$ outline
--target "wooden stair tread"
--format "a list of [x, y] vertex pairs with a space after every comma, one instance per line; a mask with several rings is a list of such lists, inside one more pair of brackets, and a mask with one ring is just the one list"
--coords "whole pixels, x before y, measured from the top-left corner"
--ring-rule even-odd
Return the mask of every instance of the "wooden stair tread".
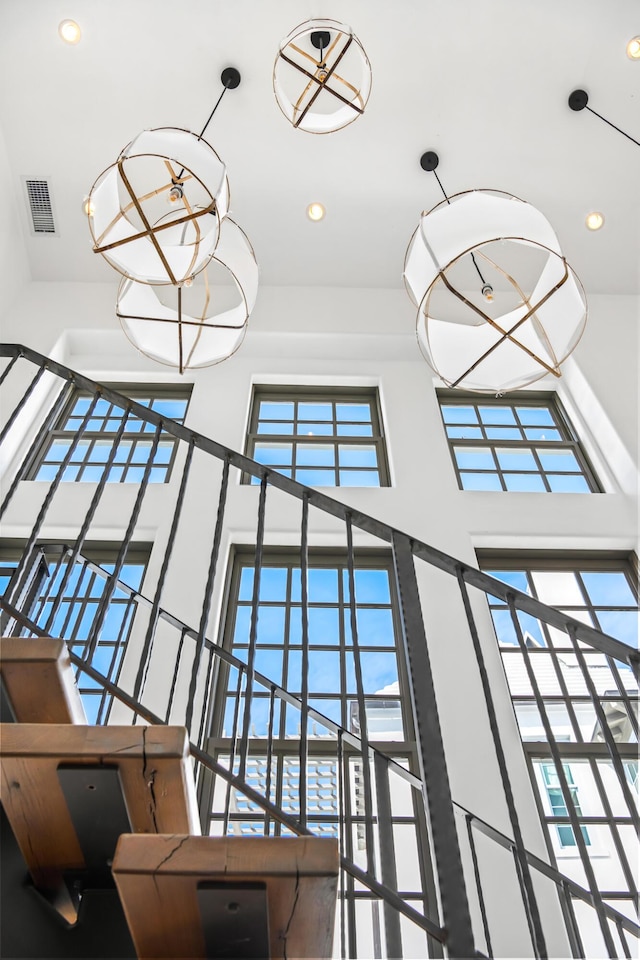
[[176, 957], [207, 958], [197, 895], [198, 883], [215, 881], [234, 882], [264, 881], [267, 889], [271, 958], [331, 957], [339, 866], [338, 841], [318, 837], [276, 838], [125, 835], [120, 836], [113, 865], [113, 872], [139, 960]]
[[20, 723], [69, 723], [86, 724], [85, 711], [75, 683], [74, 673], [66, 644], [62, 640], [51, 638], [28, 639], [17, 637], [0, 638], [0, 672], [16, 721]]
[[0, 756], [2, 768], [1, 800], [34, 882], [43, 891], [55, 892], [61, 888], [63, 872], [82, 870], [86, 866], [57, 772], [60, 764], [89, 765], [117, 768], [131, 828], [135, 832], [186, 832], [196, 834], [200, 832], [192, 770], [190, 765], [186, 730], [181, 727], [157, 726], [86, 726], [63, 724], [10, 724], [0, 725]]

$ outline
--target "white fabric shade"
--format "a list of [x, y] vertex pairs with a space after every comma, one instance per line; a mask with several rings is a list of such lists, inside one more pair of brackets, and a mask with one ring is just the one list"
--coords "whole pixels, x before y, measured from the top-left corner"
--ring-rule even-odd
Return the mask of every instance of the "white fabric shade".
[[[123, 149], [117, 162], [105, 170], [94, 184], [87, 204], [94, 246], [119, 273], [140, 282], [155, 284], [180, 283], [202, 270], [215, 251], [219, 236], [220, 221], [228, 212], [229, 192], [225, 166], [211, 146], [191, 132], [174, 128], [162, 128], [144, 131]], [[176, 180], [184, 195], [174, 203], [169, 202], [170, 188]]]
[[[178, 288], [171, 297], [176, 306], [168, 306], [161, 301], [154, 286], [123, 280], [118, 294], [117, 313], [126, 334], [134, 345], [151, 358], [167, 365], [184, 369], [208, 366], [228, 358], [239, 346], [245, 336], [248, 318], [256, 302], [258, 283], [258, 267], [250, 244], [245, 234], [235, 222], [226, 216], [220, 228], [220, 239], [213, 259], [227, 270], [238, 294], [236, 303], [220, 310], [215, 309], [219, 300], [214, 289], [210, 291], [209, 308], [203, 316], [188, 312], [190, 288], [183, 288], [183, 307], [181, 315], [178, 309]], [[205, 283], [204, 272], [195, 282]]]
[[[404, 280], [409, 294], [417, 308], [417, 338], [424, 356], [445, 383], [467, 389], [498, 393], [519, 388], [543, 377], [551, 371], [559, 376], [559, 367], [576, 346], [586, 324], [586, 305], [581, 285], [564, 258], [554, 231], [544, 216], [529, 204], [505, 194], [487, 191], [470, 191], [453, 197], [422, 216], [419, 226], [410, 241], [405, 260]], [[483, 246], [503, 240], [536, 251], [543, 265], [531, 291], [521, 284], [526, 296], [526, 303], [518, 290], [518, 305], [500, 313], [472, 296], [467, 297], [481, 310], [477, 314], [450, 293], [458, 316], [437, 317], [431, 309], [431, 296], [435, 289], [442, 291], [445, 287], [442, 275], [457, 289], [447, 271], [462, 258], [481, 251]], [[496, 248], [491, 247], [491, 258], [497, 261]], [[511, 337], [506, 339], [500, 331], [511, 332]]]
[[[319, 19], [300, 24], [282, 41], [274, 66], [273, 83], [276, 100], [287, 119], [299, 129], [318, 134], [330, 133], [342, 128], [358, 118], [366, 105], [371, 91], [371, 66], [362, 46], [350, 27], [333, 20]], [[327, 31], [330, 35], [329, 47], [323, 50], [323, 56], [329, 71], [344, 50], [334, 72], [327, 80], [327, 86], [320, 89], [320, 85], [302, 72], [318, 77], [320, 50], [311, 45], [311, 34], [318, 31]], [[313, 102], [300, 121], [305, 108], [314, 97]], [[287, 62], [284, 57], [294, 62], [301, 70]], [[335, 90], [343, 100], [335, 96], [330, 90]]]

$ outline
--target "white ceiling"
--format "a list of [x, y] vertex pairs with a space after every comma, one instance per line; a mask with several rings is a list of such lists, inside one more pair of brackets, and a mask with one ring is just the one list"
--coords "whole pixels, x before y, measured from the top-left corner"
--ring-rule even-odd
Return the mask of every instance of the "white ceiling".
[[[0, 38], [0, 124], [5, 135], [14, 190], [24, 215], [24, 238], [33, 280], [117, 281], [117, 275], [92, 249], [81, 201], [98, 175], [141, 129], [168, 124], [200, 131], [221, 90], [220, 72], [232, 64], [243, 74], [240, 88], [226, 93], [206, 135], [228, 166], [233, 214], [253, 242], [263, 284], [400, 287], [404, 253], [420, 212], [442, 199], [434, 176], [420, 170], [419, 157], [428, 148], [440, 153], [439, 175], [449, 194], [479, 186], [505, 190], [535, 204], [553, 223], [567, 257], [589, 293], [631, 293], [640, 290], [640, 149], [587, 111], [573, 113], [566, 104], [569, 93], [580, 86], [589, 92], [591, 107], [640, 140], [640, 65], [625, 56], [626, 41], [640, 32], [639, 0], [394, 0], [307, 0], [6, 0], [0, 0], [3, 28]], [[272, 92], [272, 69], [279, 42], [297, 23], [315, 16], [330, 17], [351, 25], [367, 52], [373, 68], [373, 90], [364, 116], [338, 133], [318, 137], [293, 129], [281, 114]], [[49, 178], [60, 236], [51, 238], [29, 236], [21, 179], [24, 175]], [[63, 18], [77, 19], [84, 33], [76, 47], [62, 44], [56, 29]], [[593, 208], [605, 213], [606, 226], [596, 234], [586, 231], [583, 218]], [[326, 204], [327, 218], [317, 225], [305, 218], [306, 205], [314, 199]]]

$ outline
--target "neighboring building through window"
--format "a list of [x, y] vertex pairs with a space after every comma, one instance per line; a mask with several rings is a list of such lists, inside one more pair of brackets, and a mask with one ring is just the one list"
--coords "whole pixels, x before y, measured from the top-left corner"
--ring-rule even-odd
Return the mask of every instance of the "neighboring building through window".
[[[550, 849], [561, 871], [584, 887], [590, 886], [584, 860], [590, 864], [598, 889], [613, 907], [633, 918], [638, 874], [636, 826], [638, 795], [638, 684], [628, 663], [608, 655], [584, 642], [573, 644], [568, 634], [521, 612], [517, 615], [523, 642], [521, 646], [508, 604], [492, 595], [489, 602], [511, 696]], [[533, 554], [480, 552], [481, 567], [492, 576], [636, 649], [638, 643], [638, 601], [634, 558], [592, 554]], [[589, 936], [589, 910], [573, 900], [579, 926]], [[576, 835], [572, 821], [580, 827], [581, 837]], [[558, 766], [554, 753], [562, 760]]]
[[[108, 589], [108, 577], [113, 571], [118, 548], [105, 545], [86, 544], [73, 566], [69, 567], [70, 547], [62, 544], [44, 544], [35, 548], [30, 565], [28, 590], [20, 602], [20, 611], [49, 635], [65, 639], [73, 653], [89, 662], [94, 668], [113, 682], [117, 681], [137, 605], [133, 594], [140, 589], [150, 550], [148, 545], [130, 545], [119, 579], [121, 586], [117, 586], [105, 607], [102, 601]], [[76, 668], [76, 679], [89, 724], [107, 723], [112, 701], [111, 695], [80, 669]], [[0, 553], [0, 588], [3, 594], [10, 592], [21, 549], [5, 546]], [[15, 621], [10, 633], [21, 635], [20, 626]], [[97, 630], [96, 617], [103, 607], [102, 622]]]
[[599, 491], [599, 487], [571, 426], [555, 395], [524, 392], [500, 398], [483, 398], [476, 394], [461, 395], [452, 391], [439, 391], [439, 400], [446, 433], [460, 487], [465, 490], [586, 493]]
[[[125, 416], [125, 408], [99, 397], [93, 406], [93, 397], [78, 389], [72, 395], [54, 426], [47, 434], [27, 471], [27, 480], [55, 480], [71, 447], [72, 453], [61, 477], [62, 481], [97, 482], [101, 480]], [[152, 452], [155, 426], [130, 415], [125, 420], [116, 451], [108, 470], [107, 482], [139, 482], [143, 479], [145, 467]], [[183, 422], [189, 400], [190, 388], [151, 385], [133, 388], [128, 384], [112, 384], [113, 388], [168, 419]], [[149, 479], [153, 483], [168, 482], [177, 447], [177, 440], [168, 434], [161, 434], [155, 453]], [[82, 425], [90, 410], [90, 416], [83, 430]]]
[[[375, 389], [351, 388], [276, 387], [255, 386], [246, 449], [247, 456], [299, 482], [313, 486], [384, 486], [390, 484], [377, 393]], [[245, 478], [247, 482], [258, 483], [258, 478]]]

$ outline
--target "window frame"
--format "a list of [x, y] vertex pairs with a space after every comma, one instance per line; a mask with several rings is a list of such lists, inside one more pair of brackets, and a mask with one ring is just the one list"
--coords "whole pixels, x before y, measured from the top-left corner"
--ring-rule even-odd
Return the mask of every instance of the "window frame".
[[[501, 641], [498, 625], [494, 620], [493, 627], [516, 724], [551, 862], [563, 870], [564, 858], [582, 858], [583, 852], [590, 861], [610, 856], [623, 875], [610, 889], [603, 887], [605, 881], [596, 879], [596, 884], [604, 900], [626, 902], [632, 900], [632, 861], [630, 857], [623, 862], [625, 831], [632, 830], [633, 822], [614, 783], [613, 794], [606, 791], [605, 772], [613, 763], [607, 742], [594, 738], [595, 724], [586, 736], [576, 711], [593, 702], [589, 691], [561, 683], [557, 692], [539, 689], [540, 699], [546, 713], [559, 705], [565, 712], [571, 734], [559, 736], [551, 722], [553, 744], [542, 731], [536, 736], [527, 736], [518, 719], [517, 707], [527, 703], [538, 710], [535, 690], [512, 689], [506, 657], [518, 653], [519, 647]], [[637, 609], [639, 598], [637, 578], [638, 558], [633, 552], [621, 551], [521, 550], [477, 549], [478, 567], [493, 577], [499, 572], [517, 571], [526, 573], [528, 588], [535, 597], [537, 593], [531, 573], [564, 572], [573, 574], [583, 602], [553, 604], [579, 620], [584, 612], [597, 627], [602, 611]], [[622, 573], [636, 606], [599, 602], [579, 575], [592, 572]], [[532, 658], [543, 656], [555, 664], [556, 674], [563, 657], [574, 652], [569, 637], [565, 646], [549, 636], [543, 622], [539, 624], [546, 646], [528, 650]], [[632, 725], [629, 740], [617, 740], [616, 751], [631, 788], [637, 790], [629, 764], [637, 762], [638, 748]], [[558, 778], [558, 757], [561, 764], [567, 791], [571, 799], [573, 819], [562, 796], [562, 805], [553, 803], [550, 790], [557, 790], [544, 771], [555, 769]], [[604, 709], [608, 703], [628, 702], [630, 711], [640, 698], [638, 692], [609, 689], [598, 690], [596, 686], [598, 700]], [[503, 601], [487, 595], [491, 615], [503, 606]], [[574, 773], [582, 764], [590, 780], [581, 785]], [[544, 663], [536, 672], [539, 685], [545, 675]], [[577, 822], [581, 836], [577, 838], [572, 819]], [[599, 722], [596, 715], [590, 726]]]
[[[580, 473], [573, 471], [561, 472], [565, 476], [582, 476], [588, 487], [588, 493], [602, 493], [603, 489], [575, 430], [556, 392], [552, 391], [527, 391], [507, 393], [500, 397], [496, 397], [439, 388], [436, 392], [444, 431], [459, 489], [465, 492], [479, 492], [463, 485], [462, 474], [483, 474], [497, 476], [501, 489], [480, 492], [524, 492], [565, 493], [552, 490], [547, 475], [556, 475], [553, 470], [545, 469], [536, 450], [568, 450], [573, 454], [580, 468]], [[456, 425], [445, 423], [443, 411], [443, 406], [474, 406], [547, 407], [554, 422], [553, 428], [561, 435], [561, 440], [497, 439], [486, 437], [486, 427], [478, 413], [477, 426], [484, 435], [479, 439], [449, 437], [447, 428]], [[461, 469], [457, 461], [455, 447], [462, 448], [482, 447], [490, 452], [495, 465], [490, 469], [477, 468], [472, 470]], [[537, 471], [501, 467], [496, 450], [505, 448], [516, 451], [526, 447], [530, 451], [536, 465]], [[540, 476], [545, 490], [535, 491], [508, 490], [504, 473], [526, 476]], [[517, 421], [514, 429], [521, 429]], [[523, 423], [521, 430], [527, 429]]]
[[[375, 489], [391, 486], [391, 483], [378, 387], [344, 386], [322, 386], [254, 384], [252, 394], [245, 441], [245, 455], [254, 460], [256, 441], [292, 444], [291, 478], [295, 479], [297, 449], [306, 445], [320, 443], [334, 448], [334, 465], [317, 469], [333, 470], [337, 481], [330, 488], [340, 487], [339, 478], [340, 469], [338, 457], [338, 447], [342, 444], [375, 446], [379, 485], [348, 485], [359, 488]], [[260, 405], [262, 401], [272, 402], [333, 403], [333, 427], [339, 422], [336, 417], [336, 405], [342, 402], [347, 403], [359, 402], [368, 404], [371, 414], [372, 436], [340, 436], [336, 431], [331, 435], [317, 435], [311, 440], [294, 432], [278, 434], [258, 434]], [[257, 482], [249, 474], [243, 473], [241, 481], [244, 485]], [[294, 418], [284, 422], [296, 425], [298, 413], [294, 410]], [[360, 470], [364, 468], [353, 467], [344, 469]], [[280, 472], [280, 468], [272, 467], [276, 472]]]
[[[71, 413], [78, 399], [95, 397], [91, 392], [80, 388], [73, 388], [70, 393], [54, 423], [44, 430], [22, 473], [22, 480], [37, 481], [37, 472], [47, 463], [55, 464], [62, 461], [47, 461], [46, 455], [56, 441], [72, 439], [78, 436], [78, 430], [67, 430], [62, 427], [71, 417]], [[160, 400], [171, 399], [186, 401], [184, 416], [180, 422], [186, 419], [191, 398], [193, 384], [128, 382], [105, 383], [105, 386], [134, 401], [142, 399]], [[121, 438], [133, 440], [127, 460], [113, 465], [122, 468], [122, 476], [117, 480], [107, 478], [106, 482], [118, 484], [136, 482], [126, 479], [129, 468], [144, 468], [149, 460], [134, 462], [133, 457], [137, 441], [146, 440], [152, 443], [156, 428], [152, 431], [125, 431]], [[158, 443], [171, 443], [172, 449], [167, 463], [156, 463], [156, 468], [167, 469], [163, 483], [169, 483], [178, 453], [179, 443], [172, 435], [161, 432]], [[85, 429], [81, 436], [91, 442], [90, 453], [95, 442], [103, 441], [111, 446], [118, 430], [93, 430]], [[79, 465], [79, 475], [71, 480], [60, 478], [60, 482], [84, 483], [88, 482], [99, 483], [98, 479], [84, 480], [83, 473], [87, 466], [104, 466], [104, 462], [94, 462], [86, 457], [80, 461], [73, 461], [73, 465]], [[95, 418], [102, 420], [105, 427], [108, 420], [117, 418], [106, 415]], [[53, 478], [37, 482], [52, 482]], [[122, 417], [118, 414], [117, 419], [120, 424]], [[99, 391], [95, 396], [100, 399]]]
[[[393, 571], [393, 559], [387, 550], [375, 548], [366, 548], [354, 552], [354, 570], [383, 568], [388, 572], [390, 597], [388, 603], [377, 605], [371, 602], [364, 602], [360, 605], [367, 608], [378, 606], [390, 609], [394, 636], [399, 688], [398, 695], [364, 694], [365, 701], [400, 700], [404, 737], [399, 741], [380, 741], [393, 744], [393, 748], [408, 744], [414, 749], [415, 735], [413, 731], [408, 676], [401, 645], [402, 629], [399, 601]], [[224, 598], [224, 613], [220, 621], [220, 643], [225, 650], [234, 654], [234, 639], [242, 570], [247, 568], [252, 569], [255, 562], [255, 550], [249, 545], [234, 545], [231, 553]], [[225, 682], [230, 668], [221, 664], [220, 672], [214, 681], [215, 694], [211, 700], [211, 708], [207, 724], [208, 736], [217, 743], [227, 739], [222, 733], [225, 709], [224, 700], [229, 693]], [[340, 548], [318, 547], [309, 550], [308, 569], [347, 569], [347, 551]], [[293, 548], [272, 546], [263, 549], [262, 568], [287, 566], [294, 569], [300, 566], [300, 551]], [[346, 705], [338, 725], [349, 727], [349, 701], [357, 700], [357, 693], [349, 694], [346, 688], [338, 692], [321, 695], [325, 699]], [[258, 601], [286, 606], [286, 621], [284, 629], [288, 630], [292, 606], [301, 606], [301, 600], [291, 601], [288, 593], [283, 601]], [[309, 644], [308, 650], [330, 648], [337, 651], [352, 648], [342, 635], [336, 644]], [[335, 606], [349, 610], [349, 601], [343, 602], [341, 576], [338, 576], [338, 599], [334, 602], [326, 601], [327, 606]], [[386, 651], [390, 647], [366, 644], [359, 636], [358, 646], [366, 652]], [[286, 636], [283, 646], [285, 658], [292, 645]], [[259, 644], [260, 649], [273, 649], [277, 644]], [[309, 601], [309, 607], [323, 606], [324, 602]], [[253, 601], [249, 599], [240, 603], [250, 609]], [[283, 678], [278, 686], [290, 690]], [[310, 692], [309, 701], [319, 696]], [[369, 741], [375, 743], [375, 737], [370, 734]], [[280, 721], [287, 738], [282, 717]], [[293, 643], [295, 650], [302, 645]]]
[[[68, 562], [69, 544], [58, 540], [42, 539], [35, 544], [33, 556], [34, 576], [28, 591], [19, 606], [28, 618], [36, 622], [42, 617], [44, 627], [46, 606], [55, 602], [58, 607], [51, 636], [61, 635], [71, 650], [81, 658], [89, 640], [79, 638], [78, 633], [93, 626], [84, 622], [87, 609], [97, 613], [110, 572], [106, 568], [115, 564], [120, 550], [119, 542], [92, 540], [84, 543], [76, 564], [80, 568], [78, 576], [68, 578], [62, 598], [58, 593], [61, 582], [60, 568]], [[133, 541], [129, 545], [120, 578], [125, 589], [117, 588], [108, 605], [94, 655], [111, 651], [109, 670], [103, 672], [113, 683], [118, 683], [127, 652], [137, 610], [137, 600], [149, 565], [153, 544], [146, 541]], [[90, 722], [103, 725], [108, 723], [114, 697], [78, 667], [73, 667], [77, 686]], [[0, 568], [8, 573], [13, 569], [6, 586], [8, 591], [26, 543], [20, 540], [8, 539], [0, 543]], [[112, 637], [102, 637], [109, 614], [120, 608], [123, 613], [117, 633]], [[127, 566], [142, 567], [137, 588], [127, 583]], [[21, 636], [22, 628], [16, 623], [10, 635]], [[64, 618], [62, 631], [55, 627], [57, 618]], [[98, 702], [94, 720], [89, 705]], [[102, 582], [104, 587], [97, 593], [96, 586]]]

